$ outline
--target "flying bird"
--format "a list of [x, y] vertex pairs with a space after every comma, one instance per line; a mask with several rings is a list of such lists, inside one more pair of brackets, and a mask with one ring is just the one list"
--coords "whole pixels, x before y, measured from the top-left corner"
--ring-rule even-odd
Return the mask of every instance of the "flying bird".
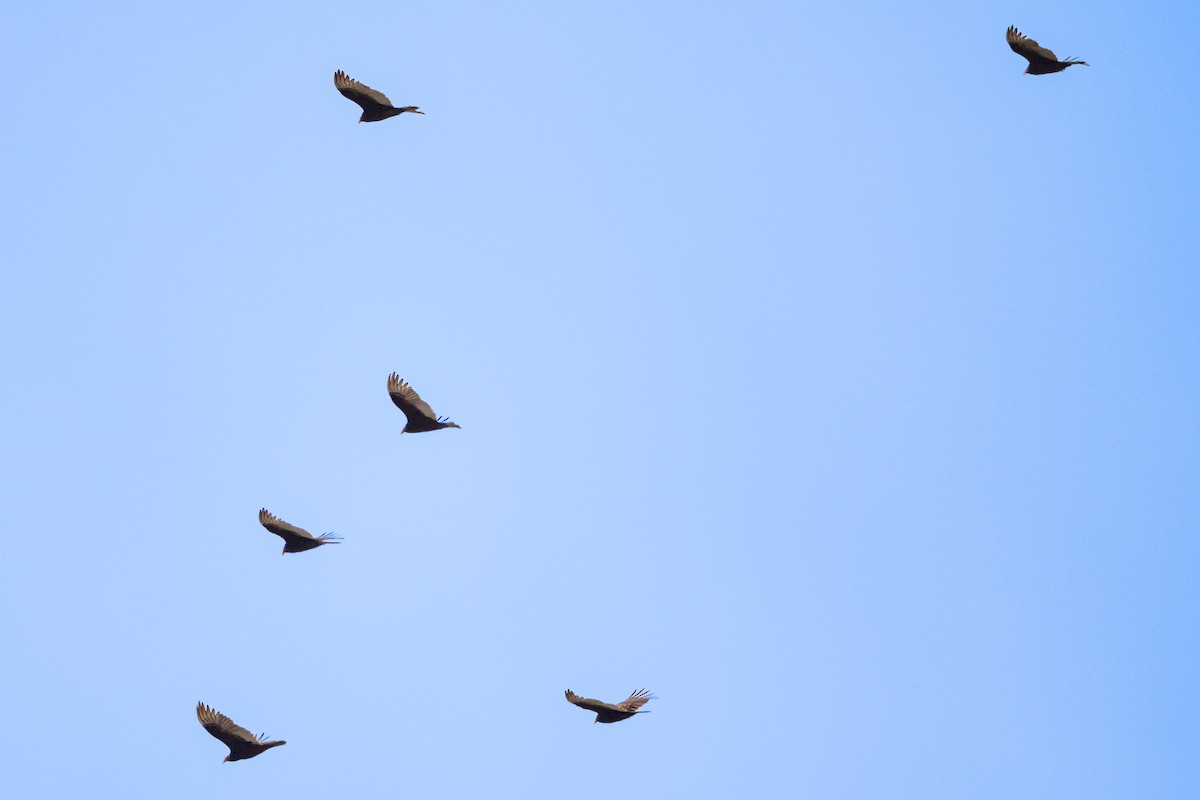
[[406, 415], [407, 423], [401, 433], [413, 433], [433, 431], [445, 428], [461, 428], [458, 424], [437, 416], [429, 405], [421, 399], [415, 390], [399, 377], [397, 373], [392, 373], [388, 379], [388, 391], [393, 403]]
[[579, 697], [570, 690], [565, 691], [566, 699], [571, 703], [587, 710], [596, 712], [597, 716], [594, 721], [598, 723], [612, 723], [627, 719], [639, 713], [650, 713], [646, 711], [639, 711], [640, 707], [656, 697], [642, 689], [632, 693], [627, 699], [616, 704], [611, 704], [592, 699]]
[[235, 723], [231, 719], [200, 702], [197, 707], [197, 717], [206, 731], [230, 748], [230, 753], [223, 761], [228, 762], [252, 758], [271, 748], [284, 745], [286, 741], [267, 741], [265, 734], [257, 737]]
[[362, 107], [363, 111], [358, 122], [369, 122], [380, 121], [407, 112], [425, 114], [417, 106], [393, 107], [390, 100], [383, 94], [349, 77], [339, 69], [335, 74], [334, 80], [335, 86], [342, 95]]
[[341, 537], [333, 533], [327, 533], [319, 537], [315, 537], [306, 530], [290, 524], [271, 514], [267, 509], [263, 508], [259, 513], [260, 524], [272, 533], [281, 537], [285, 543], [281, 554], [296, 553], [313, 549], [325, 544], [340, 543]]
[[1039, 75], [1060, 72], [1072, 65], [1087, 65], [1087, 63], [1069, 58], [1060, 62], [1053, 52], [1045, 48], [1039, 46], [1037, 42], [1021, 34], [1014, 26], [1010, 26], [1007, 31], [1006, 38], [1011, 49], [1030, 63], [1024, 74]]

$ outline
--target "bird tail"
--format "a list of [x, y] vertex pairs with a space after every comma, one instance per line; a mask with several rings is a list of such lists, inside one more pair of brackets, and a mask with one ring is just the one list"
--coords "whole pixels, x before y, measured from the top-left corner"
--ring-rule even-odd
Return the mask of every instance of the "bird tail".
[[424, 115], [425, 112], [420, 111], [419, 107], [413, 106], [403, 107], [399, 109], [402, 112], [407, 112], [420, 114]]
[[264, 748], [268, 749], [279, 746], [285, 745], [287, 742], [283, 740], [273, 741], [263, 743]]

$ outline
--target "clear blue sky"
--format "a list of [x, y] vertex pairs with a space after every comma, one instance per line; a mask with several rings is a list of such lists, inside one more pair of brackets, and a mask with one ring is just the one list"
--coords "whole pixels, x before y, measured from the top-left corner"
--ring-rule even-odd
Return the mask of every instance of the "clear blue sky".
[[[3, 27], [3, 290], [0, 294], [5, 552], [0, 564], [3, 664], [0, 794], [14, 798], [1055, 798], [1200, 797], [1199, 272], [1197, 3], [943, 3], [293, 3], [30, 3], [8, 9]], [[194, 719], [199, 700], [289, 745], [236, 765]], [[384, 383], [394, 369], [463, 430], [404, 437]], [[331, 83], [337, 68], [426, 113], [364, 126]], [[564, 689], [614, 701], [643, 686], [658, 694], [647, 716], [603, 727], [562, 699]], [[345, 544], [287, 557], [255, 518], [263, 506], [294, 524], [345, 535]], [[1033, 78], [1003, 41], [1010, 23], [1055, 51], [1092, 64]]]

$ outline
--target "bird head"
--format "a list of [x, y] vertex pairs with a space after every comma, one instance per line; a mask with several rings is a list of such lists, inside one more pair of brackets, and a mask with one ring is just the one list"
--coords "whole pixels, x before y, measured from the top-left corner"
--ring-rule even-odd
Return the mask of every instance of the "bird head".
[[227, 755], [223, 760], [223, 763], [226, 763], [230, 761], [230, 756]]
[[281, 556], [284, 555], [286, 555], [287, 551], [286, 544], [281, 552]]
[[1029, 67], [1027, 67], [1024, 71], [1023, 75], [1024, 74], [1029, 74]]

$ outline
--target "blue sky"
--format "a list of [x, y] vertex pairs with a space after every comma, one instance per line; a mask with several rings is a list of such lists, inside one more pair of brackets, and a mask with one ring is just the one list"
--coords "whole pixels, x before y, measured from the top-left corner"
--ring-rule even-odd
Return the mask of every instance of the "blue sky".
[[[0, 295], [4, 511], [11, 543], [0, 565], [6, 671], [0, 790], [6, 797], [1019, 798], [1195, 797], [1200, 790], [1197, 487], [1200, 471], [1197, 215], [1200, 6], [1193, 3], [921, 3], [247, 4], [31, 4], [9, 11], [2, 34], [4, 290]], [[289, 745], [236, 765], [194, 719], [197, 700]], [[394, 370], [464, 429], [409, 437], [384, 385]], [[331, 83], [337, 68], [427, 115], [364, 125]], [[603, 727], [562, 699], [563, 689], [614, 701], [643, 686], [658, 695], [644, 717]], [[1092, 64], [1033, 78], [1003, 41], [1010, 23], [1056, 52]], [[255, 518], [260, 507], [345, 544], [287, 557]]]

